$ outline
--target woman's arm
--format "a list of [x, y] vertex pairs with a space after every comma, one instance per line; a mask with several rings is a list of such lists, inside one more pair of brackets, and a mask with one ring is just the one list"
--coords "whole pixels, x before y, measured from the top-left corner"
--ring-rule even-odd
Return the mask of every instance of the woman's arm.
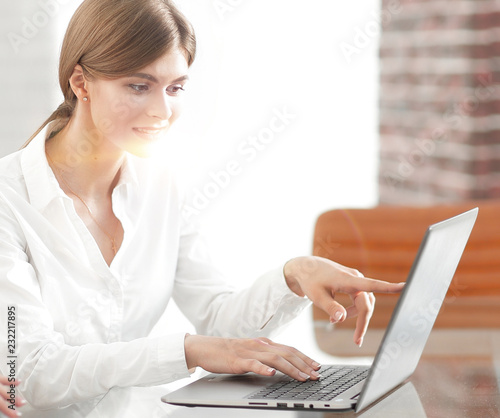
[[297, 295], [287, 286], [282, 266], [263, 275], [243, 289], [236, 289], [213, 265], [208, 253], [206, 243], [193, 225], [187, 225], [181, 233], [176, 277], [173, 292], [173, 297], [178, 307], [193, 324], [198, 334], [231, 338], [252, 338], [263, 337], [272, 338], [311, 303], [308, 299]]
[[[285, 280], [291, 289], [300, 297], [308, 296], [331, 316], [331, 322], [340, 322], [349, 317], [358, 317], [354, 338], [356, 344], [361, 345], [374, 307], [374, 297], [372, 292], [395, 293], [402, 291], [403, 284], [396, 284], [363, 278], [356, 270], [350, 269], [326, 259], [315, 257], [301, 257], [292, 260], [285, 265]], [[222, 373], [243, 373], [250, 372], [270, 376], [278, 370], [300, 381], [310, 379], [315, 380], [319, 378], [319, 364], [294, 348], [275, 343], [266, 338], [245, 338], [237, 339], [187, 335], [185, 342], [186, 361], [189, 368], [199, 366], [208, 371]], [[336, 292], [350, 294], [354, 305], [346, 308], [334, 300]], [[233, 321], [238, 321], [237, 317], [233, 317]]]
[[[37, 270], [30, 262], [23, 232], [14, 212], [8, 208], [8, 201], [0, 199], [0, 318], [6, 318], [7, 307], [16, 306], [16, 351], [17, 357], [16, 374], [21, 383], [18, 387], [22, 395], [34, 408], [41, 409], [59, 408], [105, 394], [112, 387], [142, 386], [166, 383], [189, 375], [185, 361], [184, 344], [184, 333], [155, 339], [143, 338], [125, 342], [106, 343], [106, 338], [90, 332], [68, 328], [67, 318], [61, 318], [57, 306], [47, 306], [44, 301], [47, 292], [55, 292], [64, 298], [64, 282], [71, 279], [70, 273], [55, 277], [39, 277]], [[6, 360], [7, 333], [0, 332], [0, 358]], [[81, 343], [68, 343], [72, 332], [81, 332]]]
[[[296, 316], [311, 300], [332, 316], [332, 322], [343, 321], [346, 317], [359, 316], [354, 338], [357, 345], [361, 343], [374, 307], [374, 298], [372, 291], [390, 293], [401, 292], [403, 285], [363, 278], [359, 272], [319, 257], [300, 257], [289, 261], [282, 269], [263, 276], [246, 289], [236, 291], [229, 288], [214, 270], [198, 234], [193, 230], [182, 236], [174, 296], [179, 307], [196, 326], [197, 332], [204, 335], [188, 336], [185, 341], [186, 360], [189, 368], [199, 366], [211, 372], [238, 373], [251, 371], [259, 374], [270, 375], [279, 370], [298, 380], [316, 379], [318, 367], [316, 362], [293, 348], [274, 343], [267, 338]], [[353, 298], [353, 307], [343, 307], [334, 300], [337, 292], [347, 293]]]

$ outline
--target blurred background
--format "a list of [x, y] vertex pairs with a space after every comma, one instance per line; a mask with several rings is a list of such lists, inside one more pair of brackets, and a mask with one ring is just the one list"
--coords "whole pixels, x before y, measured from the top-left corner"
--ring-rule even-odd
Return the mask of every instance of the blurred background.
[[[424, 204], [480, 198], [495, 198], [500, 194], [499, 93], [500, 1], [490, 0], [423, 1], [373, 0], [346, 2], [282, 0], [176, 0], [179, 7], [193, 24], [198, 38], [198, 55], [191, 69], [185, 111], [165, 142], [160, 158], [175, 169], [188, 193], [191, 211], [185, 215], [200, 223], [205, 233], [215, 263], [236, 286], [246, 286], [263, 272], [279, 266], [296, 255], [311, 254], [314, 224], [320, 213], [335, 208], [369, 207], [379, 204]], [[57, 78], [58, 54], [65, 28], [80, 0], [43, 0], [1, 3], [0, 7], [2, 24], [1, 50], [0, 155], [5, 155], [18, 149], [62, 101]], [[307, 311], [281, 339], [307, 350], [309, 342], [297, 330], [309, 332], [310, 317]], [[172, 305], [165, 321], [173, 331], [188, 327]]]

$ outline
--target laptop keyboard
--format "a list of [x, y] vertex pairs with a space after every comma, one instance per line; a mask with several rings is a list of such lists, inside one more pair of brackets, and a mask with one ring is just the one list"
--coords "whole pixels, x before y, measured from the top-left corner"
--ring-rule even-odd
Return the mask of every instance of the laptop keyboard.
[[369, 367], [357, 366], [343, 366], [334, 365], [330, 366], [323, 366], [319, 373], [323, 376], [319, 380], [315, 381], [309, 380], [305, 382], [300, 382], [291, 378], [278, 382], [250, 395], [248, 399], [279, 399], [302, 400], [331, 400], [351, 387], [365, 379], [369, 371]]

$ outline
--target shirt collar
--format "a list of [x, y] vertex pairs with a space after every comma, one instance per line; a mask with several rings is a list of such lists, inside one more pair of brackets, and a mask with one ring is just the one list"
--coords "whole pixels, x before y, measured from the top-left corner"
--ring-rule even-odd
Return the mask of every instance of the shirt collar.
[[[67, 198], [66, 194], [62, 191], [57, 180], [48, 163], [45, 151], [45, 145], [48, 127], [45, 127], [27, 146], [22, 152], [21, 161], [21, 165], [26, 184], [27, 189], [31, 204], [36, 208], [41, 211], [54, 199], [60, 197]], [[138, 178], [134, 161], [135, 157], [126, 153], [125, 160], [121, 170], [119, 182], [116, 187], [127, 185], [138, 186]]]
[[30, 201], [33, 206], [42, 211], [51, 201], [57, 197], [62, 197], [66, 196], [61, 189], [47, 161], [45, 150], [45, 144], [47, 133], [47, 126], [26, 146], [22, 153], [21, 160], [21, 165]]

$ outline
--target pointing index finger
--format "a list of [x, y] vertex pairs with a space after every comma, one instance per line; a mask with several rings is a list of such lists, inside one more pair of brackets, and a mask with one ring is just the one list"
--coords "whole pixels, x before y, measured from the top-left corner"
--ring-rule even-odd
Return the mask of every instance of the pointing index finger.
[[357, 277], [349, 278], [338, 287], [338, 291], [345, 293], [350, 294], [362, 291], [366, 292], [381, 293], [390, 293], [388, 294], [400, 293], [404, 287], [405, 283], [395, 283], [362, 277]]

